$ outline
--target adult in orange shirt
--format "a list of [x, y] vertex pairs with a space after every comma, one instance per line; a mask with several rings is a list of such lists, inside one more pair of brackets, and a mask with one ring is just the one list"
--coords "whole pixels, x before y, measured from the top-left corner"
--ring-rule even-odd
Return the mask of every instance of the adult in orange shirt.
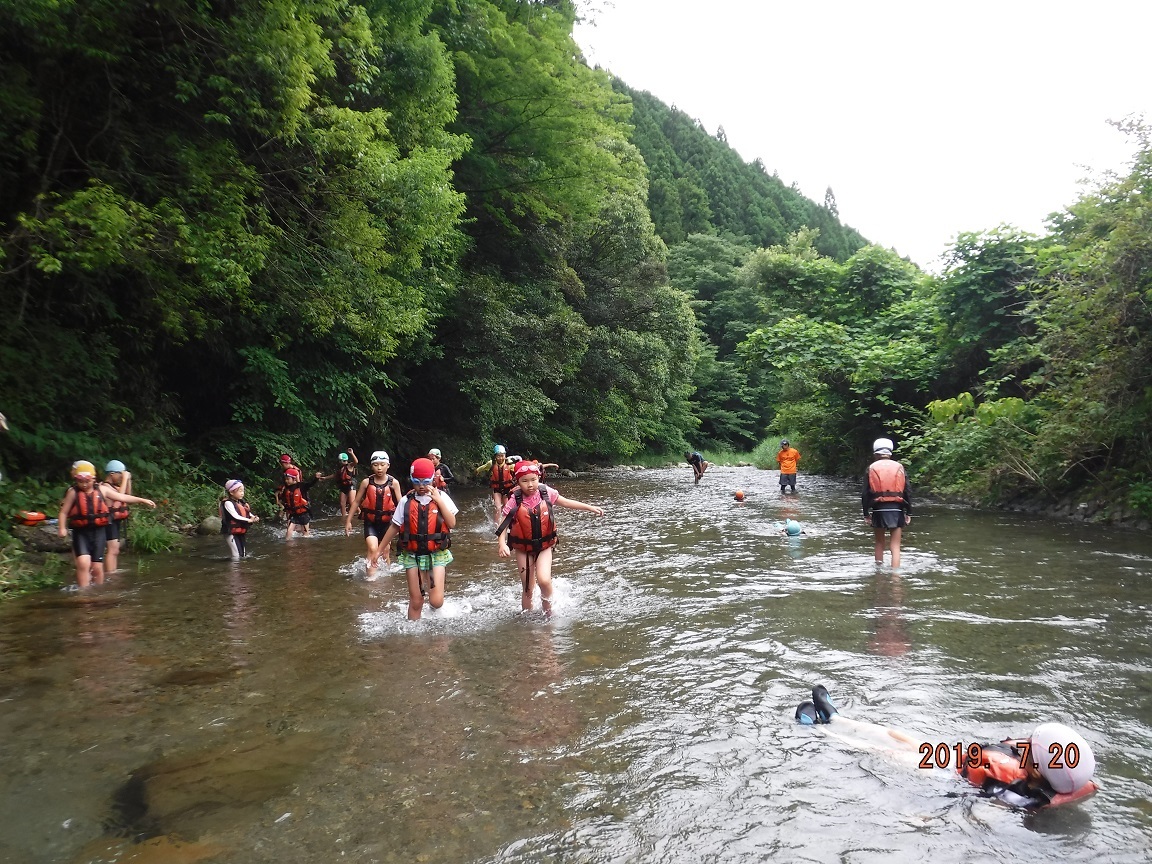
[[780, 449], [776, 457], [779, 467], [779, 481], [782, 494], [787, 492], [789, 486], [793, 494], [796, 490], [796, 482], [797, 464], [801, 457], [800, 452], [791, 446], [787, 438], [780, 441]]

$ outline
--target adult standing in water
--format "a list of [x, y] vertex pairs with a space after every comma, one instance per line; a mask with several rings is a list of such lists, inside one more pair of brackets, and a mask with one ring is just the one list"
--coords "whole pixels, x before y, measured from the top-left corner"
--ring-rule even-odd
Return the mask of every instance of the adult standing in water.
[[800, 452], [791, 446], [788, 438], [780, 441], [780, 449], [776, 456], [779, 468], [779, 482], [782, 494], [786, 493], [789, 486], [792, 493], [796, 493], [796, 484], [797, 466], [801, 456]]
[[685, 461], [693, 468], [694, 474], [694, 484], [698, 485], [704, 473], [710, 465], [699, 451], [685, 451]]
[[885, 533], [889, 532], [890, 538], [891, 564], [894, 570], [900, 567], [902, 529], [910, 522], [912, 505], [909, 485], [904, 467], [892, 458], [894, 444], [889, 438], [875, 439], [873, 446], [874, 460], [866, 475], [862, 495], [864, 521], [873, 527], [875, 564], [880, 565], [884, 564]]

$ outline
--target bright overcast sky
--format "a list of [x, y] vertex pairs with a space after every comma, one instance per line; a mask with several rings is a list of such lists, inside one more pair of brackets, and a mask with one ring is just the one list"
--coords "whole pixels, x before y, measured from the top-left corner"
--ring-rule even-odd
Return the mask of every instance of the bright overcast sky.
[[930, 270], [956, 234], [1008, 223], [1040, 234], [1048, 214], [1076, 201], [1084, 177], [1124, 166], [1136, 146], [1106, 122], [1140, 112], [1152, 120], [1152, 78], [1147, 41], [1152, 30], [1152, 4], [1146, 0], [1098, 0], [1092, 3], [1027, 0], [875, 0], [871, 2], [780, 0], [589, 0], [591, 23], [578, 25], [575, 36], [590, 63], [606, 68], [633, 88], [648, 91], [695, 118], [712, 134], [723, 125], [728, 141], [747, 162], [761, 157], [766, 167], [819, 203], [831, 186], [843, 221]]

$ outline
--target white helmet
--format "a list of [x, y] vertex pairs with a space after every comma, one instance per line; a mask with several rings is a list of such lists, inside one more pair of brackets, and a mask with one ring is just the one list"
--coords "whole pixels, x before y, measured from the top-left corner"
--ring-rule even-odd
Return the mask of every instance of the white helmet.
[[1050, 722], [1042, 724], [1033, 731], [1031, 738], [1031, 757], [1041, 774], [1057, 793], [1071, 793], [1085, 785], [1093, 776], [1095, 768], [1095, 757], [1089, 744], [1078, 732], [1063, 724]]
[[894, 449], [894, 444], [889, 438], [877, 438], [873, 444], [873, 453], [876, 454], [891, 455]]

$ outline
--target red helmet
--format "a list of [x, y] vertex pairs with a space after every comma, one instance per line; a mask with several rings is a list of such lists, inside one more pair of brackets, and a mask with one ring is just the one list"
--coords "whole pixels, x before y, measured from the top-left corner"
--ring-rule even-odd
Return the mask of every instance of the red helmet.
[[410, 478], [414, 481], [418, 480], [431, 481], [434, 477], [436, 472], [436, 468], [433, 462], [427, 458], [418, 458], [412, 463], [410, 471]]
[[528, 474], [533, 474], [539, 477], [541, 472], [539, 466], [534, 462], [530, 462], [525, 460], [519, 462], [514, 470], [514, 478], [518, 480], [519, 478]]
[[288, 464], [292, 462], [291, 457], [287, 454], [283, 454], [279, 457], [279, 461], [284, 464]]

